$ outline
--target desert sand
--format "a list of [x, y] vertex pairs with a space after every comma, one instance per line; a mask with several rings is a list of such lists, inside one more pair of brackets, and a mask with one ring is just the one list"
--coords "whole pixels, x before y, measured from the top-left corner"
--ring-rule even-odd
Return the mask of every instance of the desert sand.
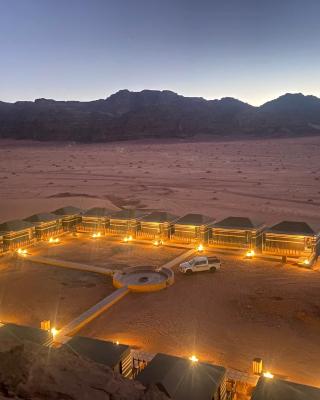
[[268, 223], [287, 218], [304, 220], [320, 224], [319, 206], [320, 202], [320, 137], [306, 138], [235, 141], [211, 141], [189, 142], [184, 141], [124, 142], [97, 144], [58, 144], [0, 141], [0, 220], [25, 217], [36, 212], [51, 210], [64, 205], [73, 204], [84, 208], [103, 205], [112, 208], [129, 205], [151, 209], [163, 209], [180, 215], [187, 212], [201, 212], [217, 218], [233, 215], [248, 215]]
[[87, 235], [83, 234], [79, 234], [77, 238], [65, 236], [61, 238], [61, 244], [50, 246], [46, 245], [29, 250], [32, 255], [37, 255], [98, 266], [109, 269], [122, 269], [131, 266], [144, 266], [148, 265], [158, 267], [178, 256], [185, 251], [183, 248], [167, 247], [161, 246], [157, 247], [149, 243], [144, 244], [124, 243], [119, 240], [112, 241], [107, 238], [102, 237], [98, 239], [94, 239]]
[[[314, 225], [320, 225], [320, 137], [309, 138], [235, 141], [209, 141], [127, 142], [89, 145], [73, 144], [64, 145], [2, 141], [0, 145], [0, 220], [22, 218], [36, 212], [47, 211], [70, 204], [86, 208], [94, 206], [118, 207], [133, 206], [149, 209], [163, 209], [179, 215], [189, 212], [200, 212], [218, 218], [233, 215], [249, 216], [268, 223], [286, 219], [304, 220]], [[320, 367], [320, 275], [318, 271], [310, 271], [291, 266], [282, 267], [277, 262], [245, 261], [238, 257], [222, 256], [223, 266], [217, 274], [204, 273], [189, 277], [176, 274], [176, 284], [164, 291], [151, 294], [130, 294], [82, 330], [80, 334], [121, 341], [151, 353], [164, 352], [187, 356], [194, 352], [202, 359], [246, 371], [250, 369], [252, 357], [260, 356], [273, 372], [304, 383], [319, 385]], [[81, 273], [34, 265], [21, 273], [21, 266], [8, 266], [1, 270], [2, 290], [2, 303], [20, 323], [31, 323], [52, 314], [52, 307], [42, 314], [36, 313], [36, 318], [29, 318], [28, 313], [33, 306], [36, 311], [45, 299], [38, 294], [47, 287], [53, 304], [64, 281], [77, 287], [68, 289], [71, 296], [65, 299], [72, 311], [60, 320], [64, 321], [93, 304], [112, 289], [110, 277], [103, 283], [90, 278], [96, 286], [86, 287]], [[91, 239], [76, 251], [58, 246], [41, 254], [99, 265], [117, 265], [158, 263], [176, 255], [136, 249], [127, 254], [118, 246], [106, 250]]]
[[111, 280], [99, 275], [51, 267], [45, 265], [33, 264], [25, 259], [8, 257], [0, 257], [0, 322], [11, 322], [23, 325], [28, 325], [40, 328], [40, 321], [49, 319], [54, 327], [60, 328], [109, 294], [114, 290]]
[[319, 339], [320, 335], [320, 272], [303, 270], [293, 266], [282, 267], [277, 262], [246, 261], [238, 257], [222, 256], [222, 269], [216, 273], [200, 273], [190, 276], [180, 274], [176, 269], [175, 284], [163, 291], [147, 294], [130, 294], [79, 332], [78, 334], [126, 343], [143, 352], [155, 353], [162, 352], [187, 357], [195, 353], [201, 360], [227, 366], [242, 371], [251, 372], [251, 363], [253, 358], [262, 357], [265, 367], [280, 376], [308, 384], [319, 385], [320, 367], [319, 359], [320, 353]]

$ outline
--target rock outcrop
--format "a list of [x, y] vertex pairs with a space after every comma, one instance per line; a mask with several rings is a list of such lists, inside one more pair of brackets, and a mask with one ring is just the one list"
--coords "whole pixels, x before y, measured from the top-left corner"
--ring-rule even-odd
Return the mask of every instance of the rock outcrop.
[[0, 399], [28, 399], [36, 400], [40, 399], [57, 400], [167, 400], [166, 396], [155, 387], [145, 388], [137, 381], [129, 380], [114, 372], [109, 368], [82, 358], [65, 347], [57, 349], [44, 347], [28, 342], [21, 343], [14, 340], [0, 342]]

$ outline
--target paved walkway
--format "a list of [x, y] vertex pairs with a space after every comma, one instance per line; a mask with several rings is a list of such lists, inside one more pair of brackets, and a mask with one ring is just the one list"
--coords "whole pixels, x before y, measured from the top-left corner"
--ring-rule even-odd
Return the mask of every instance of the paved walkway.
[[196, 253], [196, 250], [194, 248], [187, 251], [170, 261], [161, 266], [161, 268], [172, 268], [176, 265], [180, 263], [185, 260], [191, 256], [195, 253]]
[[51, 258], [49, 258], [38, 256], [28, 256], [26, 259], [33, 262], [43, 264], [49, 265], [78, 270], [106, 275], [113, 275], [114, 271], [114, 270], [109, 269], [90, 265], [78, 263]]
[[122, 288], [118, 289], [77, 317], [61, 329], [55, 337], [54, 341], [58, 343], [64, 343], [68, 341], [72, 335], [73, 335], [88, 323], [90, 322], [104, 312], [130, 292], [126, 286]]

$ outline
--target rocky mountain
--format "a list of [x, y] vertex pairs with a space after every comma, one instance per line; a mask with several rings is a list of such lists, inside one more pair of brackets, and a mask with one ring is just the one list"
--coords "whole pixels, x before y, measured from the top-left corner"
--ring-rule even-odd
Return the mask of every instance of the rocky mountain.
[[169, 398], [155, 386], [145, 387], [137, 381], [126, 379], [106, 366], [84, 359], [66, 347], [60, 348], [50, 348], [37, 345], [27, 341], [22, 342], [12, 337], [10, 341], [2, 340], [0, 344], [0, 399], [38, 400], [42, 399], [51, 400], [132, 400], [165, 400]]
[[131, 92], [127, 90], [122, 90], [105, 99], [87, 102], [69, 101], [58, 101], [47, 99], [38, 99], [33, 102], [0, 103], [0, 138], [47, 140], [67, 140], [89, 142], [149, 138], [191, 137], [198, 134], [213, 135], [231, 135], [235, 134], [254, 135], [299, 135], [320, 134], [320, 98], [298, 94], [286, 94], [257, 108], [233, 98], [223, 98], [219, 100], [206, 100], [202, 98], [185, 97], [170, 91], [144, 90], [140, 92]]

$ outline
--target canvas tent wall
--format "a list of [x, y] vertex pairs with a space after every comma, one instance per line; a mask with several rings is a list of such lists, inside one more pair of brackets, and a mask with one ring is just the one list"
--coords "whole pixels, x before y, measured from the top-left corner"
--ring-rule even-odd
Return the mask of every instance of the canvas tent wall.
[[182, 242], [202, 242], [206, 243], [209, 239], [209, 225], [215, 221], [212, 217], [205, 216], [201, 214], [187, 214], [175, 221], [174, 226], [174, 231], [171, 237], [172, 240]]
[[82, 220], [77, 229], [77, 230], [81, 232], [96, 233], [98, 232], [104, 235], [106, 231], [106, 227], [109, 223], [109, 219], [112, 211], [103, 207], [95, 207], [86, 211], [82, 216]]
[[21, 247], [25, 247], [30, 245], [35, 242], [35, 228], [33, 224], [26, 221], [20, 220], [14, 220], [8, 221], [0, 224], [0, 233], [3, 238], [3, 251], [11, 250], [15, 250]]
[[304, 257], [309, 258], [318, 251], [320, 238], [319, 233], [316, 233], [314, 229], [310, 227], [307, 223], [298, 221], [283, 221], [268, 229], [263, 233], [262, 252], [265, 254], [293, 257]]
[[70, 231], [75, 230], [77, 226], [81, 223], [81, 216], [83, 212], [83, 210], [79, 208], [72, 206], [66, 206], [53, 211], [53, 213], [62, 219], [62, 225], [64, 230], [66, 231]]
[[78, 336], [75, 336], [64, 345], [69, 348], [79, 355], [87, 358], [93, 361], [110, 367], [116, 372], [120, 373], [128, 378], [132, 376], [132, 364], [131, 351], [129, 346], [96, 339]]
[[32, 215], [24, 220], [31, 223], [35, 226], [35, 230], [37, 239], [41, 240], [45, 240], [51, 237], [57, 236], [63, 232], [62, 222], [62, 218], [54, 214], [50, 213], [40, 213]]
[[0, 254], [4, 252], [5, 251], [4, 247], [4, 243], [3, 236], [4, 235], [0, 234]]
[[264, 226], [263, 224], [253, 221], [246, 217], [229, 217], [211, 225], [210, 244], [219, 247], [225, 247], [239, 249], [260, 249], [262, 241], [262, 233]]
[[169, 397], [174, 400], [226, 400], [226, 369], [223, 367], [199, 362], [193, 363], [187, 359], [159, 353], [155, 356], [141, 372], [137, 375], [136, 379], [146, 386], [151, 384], [155, 385]]
[[140, 223], [140, 230], [137, 232], [139, 237], [151, 239], [161, 238], [162, 239], [167, 239], [172, 235], [173, 231], [173, 223], [178, 217], [169, 213], [165, 212], [154, 212], [141, 218]]
[[300, 384], [276, 378], [270, 379], [265, 378], [261, 377], [258, 382], [252, 394], [251, 400], [316, 400], [320, 400], [320, 388]]
[[123, 209], [125, 210], [118, 211], [112, 214], [110, 218], [108, 227], [107, 231], [112, 234], [117, 234], [115, 235], [124, 234], [130, 234], [134, 236], [136, 235], [139, 229], [140, 225], [140, 221], [142, 217], [148, 214], [148, 212], [142, 210], [130, 209]]

